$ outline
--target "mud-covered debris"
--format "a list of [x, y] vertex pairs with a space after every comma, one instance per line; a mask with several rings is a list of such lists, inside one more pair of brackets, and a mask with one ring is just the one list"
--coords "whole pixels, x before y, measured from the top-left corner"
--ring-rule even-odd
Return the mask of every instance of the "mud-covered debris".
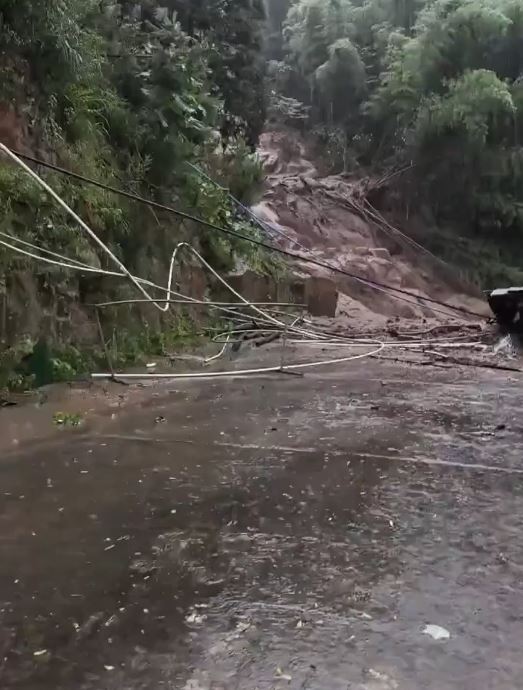
[[185, 619], [187, 623], [192, 624], [198, 625], [202, 623], [206, 619], [205, 615], [198, 614], [197, 612], [193, 611]]
[[165, 417], [161, 415], [160, 415], [155, 418], [155, 423], [157, 424], [161, 423], [165, 423], [167, 421]]
[[275, 677], [276, 678], [280, 680], [285, 680], [289, 682], [292, 680], [292, 676], [290, 674], [283, 672], [283, 671], [279, 666], [276, 670]]
[[389, 675], [380, 671], [370, 668], [369, 668], [367, 672], [368, 676], [379, 683], [379, 687], [385, 690], [394, 690], [399, 687], [398, 683]]
[[41, 649], [43, 650], [40, 650], [33, 652], [33, 656], [36, 657], [40, 657], [47, 654], [49, 650], [45, 649]]
[[433, 624], [429, 624], [425, 626], [422, 632], [427, 635], [431, 636], [434, 640], [438, 641], [447, 640], [450, 638], [450, 632], [446, 629], [438, 625]]
[[97, 631], [101, 625], [104, 618], [104, 613], [100, 611], [90, 616], [85, 623], [84, 623], [77, 628], [77, 639], [84, 639], [89, 637]]
[[104, 626], [106, 627], [110, 627], [114, 625], [118, 622], [118, 616], [117, 618], [116, 614], [113, 614], [105, 621]]

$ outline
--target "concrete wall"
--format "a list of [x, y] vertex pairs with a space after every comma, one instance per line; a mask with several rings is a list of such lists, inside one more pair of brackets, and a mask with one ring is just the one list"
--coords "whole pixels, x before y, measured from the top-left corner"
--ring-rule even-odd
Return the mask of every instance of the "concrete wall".
[[[338, 299], [338, 293], [335, 283], [328, 278], [310, 277], [299, 279], [292, 277], [284, 278], [277, 281], [270, 277], [249, 270], [244, 273], [227, 276], [227, 280], [233, 288], [251, 302], [288, 302], [306, 305], [307, 311], [314, 316], [335, 317]], [[227, 301], [236, 301], [227, 289], [221, 288], [218, 291], [220, 299]]]

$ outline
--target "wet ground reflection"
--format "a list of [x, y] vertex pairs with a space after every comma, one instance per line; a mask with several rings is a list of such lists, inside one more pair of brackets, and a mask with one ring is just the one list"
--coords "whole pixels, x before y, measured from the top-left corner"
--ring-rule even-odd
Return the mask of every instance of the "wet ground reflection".
[[[4, 461], [0, 499], [0, 676], [3, 688], [35, 689], [166, 688], [193, 690], [289, 688], [332, 690], [351, 688], [516, 688], [520, 669], [519, 640], [523, 632], [521, 476], [460, 467], [469, 463], [520, 469], [521, 446], [518, 417], [522, 401], [516, 384], [486, 374], [481, 380], [482, 405], [476, 405], [478, 381], [456, 384], [437, 373], [431, 381], [401, 380], [391, 367], [386, 386], [369, 371], [365, 375], [264, 382], [256, 391], [241, 381], [162, 398], [88, 436]], [[437, 642], [421, 632], [426, 624], [442, 625], [451, 633], [448, 642]], [[422, 463], [424, 458], [444, 459], [458, 466], [436, 467]]]

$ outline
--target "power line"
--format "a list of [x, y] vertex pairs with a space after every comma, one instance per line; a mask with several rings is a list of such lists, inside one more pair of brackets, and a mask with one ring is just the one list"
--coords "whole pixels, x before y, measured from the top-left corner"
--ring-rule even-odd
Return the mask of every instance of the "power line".
[[300, 249], [305, 250], [307, 249], [299, 242], [289, 236], [281, 230], [262, 220], [250, 209], [243, 204], [227, 189], [223, 187], [209, 176], [199, 167], [187, 161], [187, 165], [199, 175], [215, 186], [215, 188], [219, 189], [225, 192], [229, 198], [248, 218], [267, 234], [272, 235], [277, 234]]
[[363, 277], [323, 261], [310, 257], [303, 256], [295, 252], [271, 245], [263, 241], [250, 237], [231, 229], [220, 226], [169, 206], [126, 191], [101, 182], [15, 150], [10, 149], [15, 155], [34, 164], [45, 168], [128, 199], [174, 215], [188, 221], [196, 223], [208, 228], [250, 243], [270, 251], [275, 252], [293, 259], [313, 265], [353, 279], [361, 283], [374, 288], [386, 290], [408, 296], [420, 301], [438, 305], [442, 307], [474, 317], [485, 318], [482, 314], [432, 298], [418, 295], [410, 291]]
[[[363, 218], [372, 222], [385, 232], [388, 237], [410, 249], [416, 248], [441, 263], [446, 268], [450, 268], [449, 264], [433, 254], [427, 249], [392, 225], [366, 200], [364, 202], [369, 209], [355, 207], [344, 200], [342, 203], [360, 214]], [[273, 233], [277, 233], [292, 244], [299, 250], [308, 251], [306, 247], [298, 241], [293, 239], [272, 225], [260, 219], [252, 210], [248, 208], [232, 195], [228, 189], [222, 186], [194, 164], [187, 162], [188, 166], [210, 183], [227, 194], [230, 200], [257, 225], [273, 239]], [[416, 305], [417, 303], [394, 294], [395, 299], [401, 300], [407, 303]], [[445, 312], [431, 307], [434, 312], [449, 315]], [[386, 290], [373, 286], [375, 290], [386, 292]], [[329, 198], [333, 198], [329, 193]]]
[[[256, 224], [265, 232], [270, 236], [275, 233], [279, 235], [302, 251], [307, 251], [306, 247], [298, 241], [293, 239], [281, 231], [274, 228], [271, 224], [267, 223], [256, 216], [250, 209], [245, 206], [237, 199], [225, 188], [220, 185], [205, 173], [197, 166], [189, 162], [186, 164], [205, 179], [211, 183], [217, 188], [225, 192], [233, 203], [248, 216], [250, 220]], [[400, 300], [417, 307], [417, 303], [398, 295], [393, 295], [394, 299]], [[451, 315], [450, 314], [434, 307], [430, 308], [435, 312], [447, 315]], [[373, 289], [383, 292], [387, 295], [387, 290], [373, 285]]]

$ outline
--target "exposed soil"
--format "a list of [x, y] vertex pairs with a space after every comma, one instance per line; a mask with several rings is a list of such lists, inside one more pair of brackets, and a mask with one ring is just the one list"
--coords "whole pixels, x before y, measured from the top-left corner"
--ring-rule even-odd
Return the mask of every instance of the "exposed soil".
[[[308, 157], [306, 144], [297, 133], [286, 131], [269, 131], [262, 136], [259, 150], [267, 173], [266, 188], [262, 200], [254, 209], [259, 216], [288, 238], [279, 239], [285, 246], [320, 259], [362, 277], [411, 291], [417, 295], [428, 296], [487, 315], [489, 309], [474, 289], [449, 276], [453, 272], [420, 250], [411, 250], [382, 224], [370, 222], [359, 214], [357, 208], [364, 200], [366, 182], [341, 175], [321, 177], [312, 161]], [[308, 274], [323, 275], [334, 278], [340, 291], [339, 316], [344, 322], [370, 328], [381, 328], [392, 317], [408, 319], [431, 318], [436, 322], [447, 321], [448, 317], [421, 303], [411, 304], [393, 297], [388, 293], [369, 288], [349, 278], [345, 279], [325, 269], [303, 264], [299, 268]]]

